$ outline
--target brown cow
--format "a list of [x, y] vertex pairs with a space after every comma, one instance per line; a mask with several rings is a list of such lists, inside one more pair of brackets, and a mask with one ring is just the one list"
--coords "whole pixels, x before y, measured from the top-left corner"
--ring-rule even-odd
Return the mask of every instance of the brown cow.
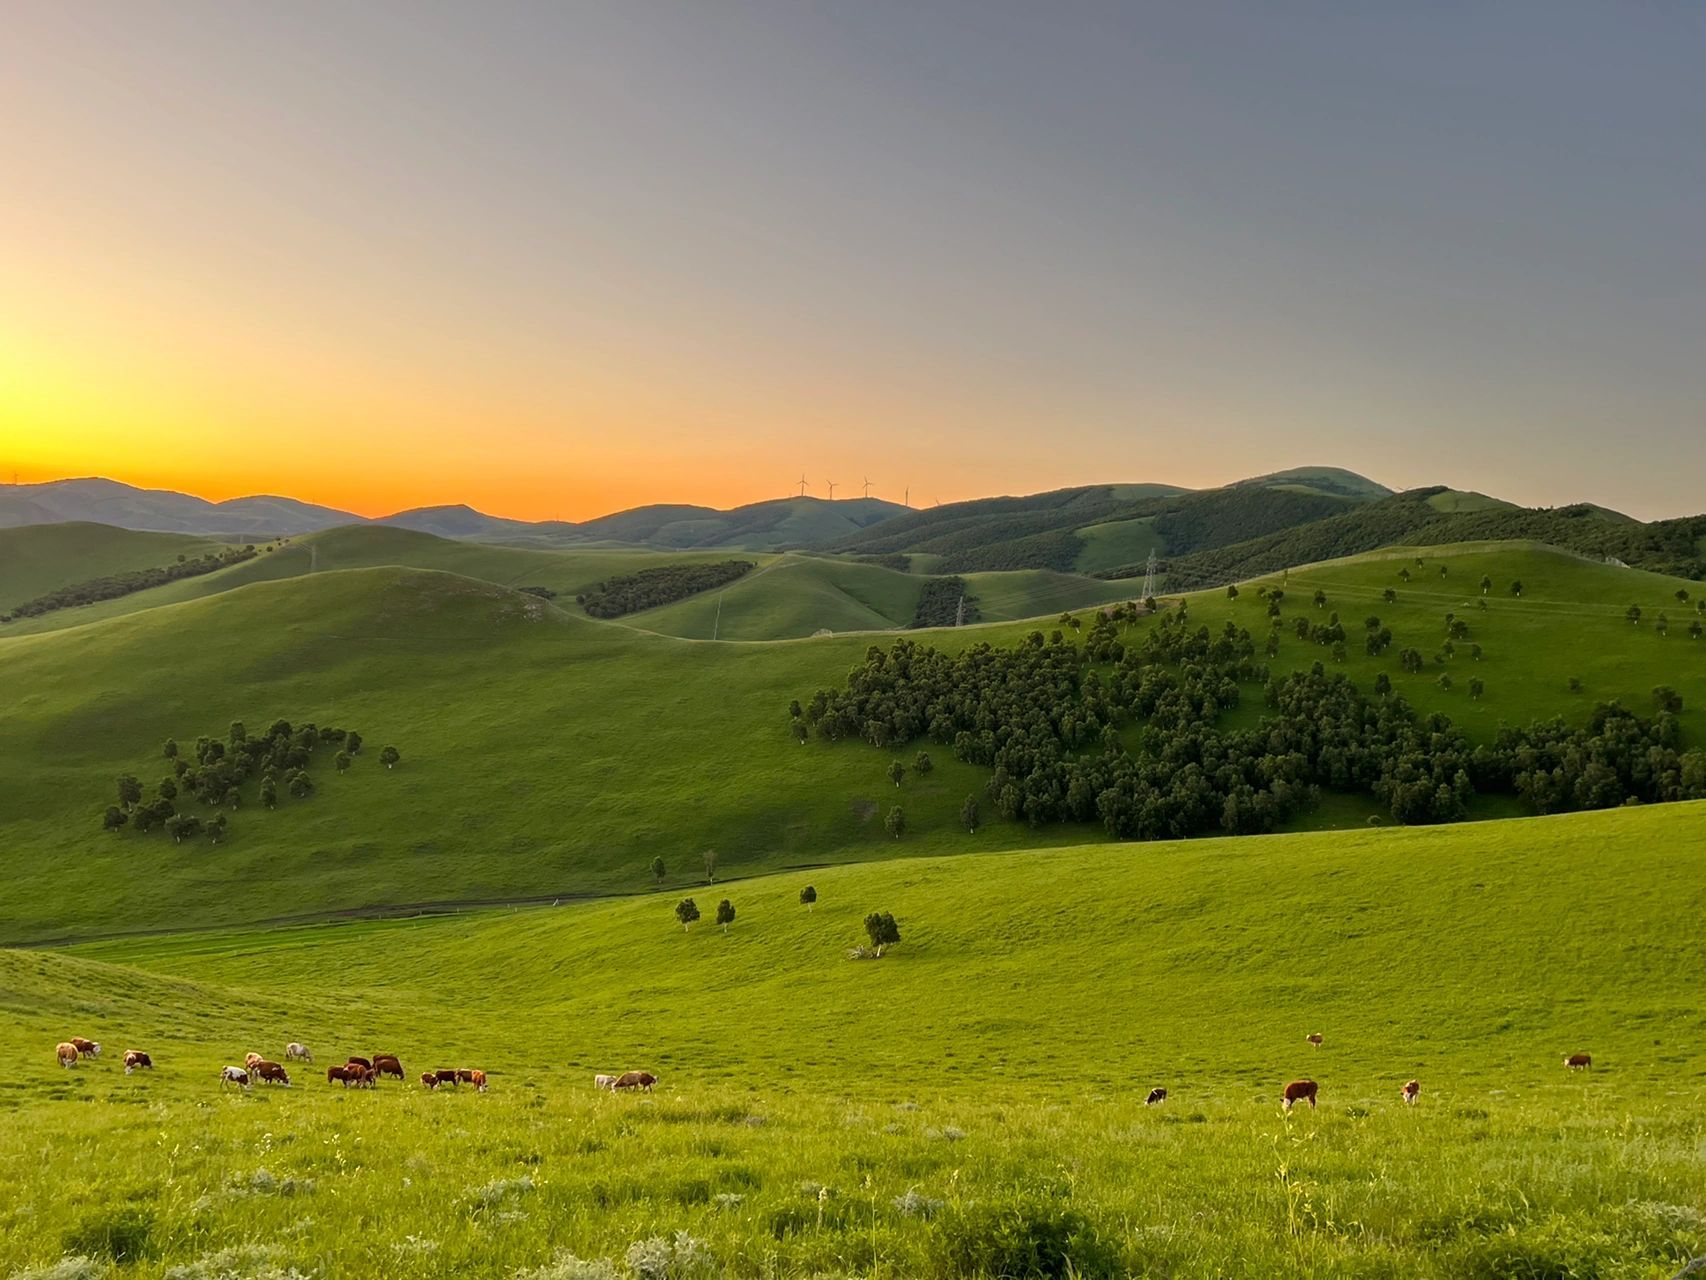
[[56, 1059], [63, 1068], [71, 1068], [76, 1066], [80, 1058], [80, 1054], [75, 1044], [71, 1042], [61, 1042], [56, 1047]]
[[1410, 1080], [1401, 1088], [1401, 1096], [1406, 1104], [1413, 1105], [1417, 1102], [1420, 1090], [1419, 1080]]
[[1320, 1033], [1312, 1033], [1305, 1037], [1307, 1042], [1317, 1049], [1322, 1046], [1324, 1039]]
[[373, 1060], [373, 1070], [375, 1075], [391, 1075], [400, 1080], [405, 1079], [405, 1074], [398, 1059], [392, 1055], [378, 1055]]
[[256, 1077], [263, 1083], [280, 1083], [288, 1086], [290, 1082], [288, 1074], [281, 1064], [274, 1061], [263, 1060], [254, 1064], [252, 1069]]
[[125, 1074], [129, 1076], [135, 1069], [152, 1069], [153, 1065], [150, 1055], [144, 1051], [126, 1050], [122, 1058]]
[[628, 1071], [619, 1076], [613, 1083], [611, 1087], [613, 1091], [619, 1091], [633, 1089], [641, 1089], [650, 1092], [657, 1081], [657, 1076], [645, 1071]]
[[436, 1081], [441, 1084], [457, 1085], [459, 1078], [459, 1072], [453, 1069], [438, 1069], [433, 1073]]
[[487, 1076], [483, 1070], [475, 1069], [469, 1072], [469, 1080], [479, 1093], [487, 1091]]
[[1590, 1069], [1592, 1064], [1591, 1055], [1586, 1053], [1576, 1053], [1564, 1058], [1564, 1064], [1568, 1068], [1574, 1070]]
[[97, 1058], [101, 1055], [101, 1045], [97, 1042], [91, 1041], [81, 1037], [74, 1036], [69, 1039], [82, 1057]]
[[1297, 1101], [1307, 1100], [1312, 1110], [1316, 1108], [1318, 1085], [1312, 1080], [1299, 1080], [1286, 1084], [1283, 1093], [1283, 1108], [1289, 1112]]
[[353, 1063], [348, 1065], [328, 1067], [327, 1072], [328, 1083], [341, 1082], [346, 1089], [352, 1086], [363, 1087], [368, 1084], [368, 1069]]
[[368, 1070], [372, 1069], [373, 1063], [370, 1059], [358, 1056], [352, 1056], [347, 1059], [346, 1065], [359, 1065]]
[[438, 1080], [435, 1074], [431, 1072], [423, 1072], [420, 1077], [421, 1083], [428, 1089], [436, 1089], [438, 1084]]

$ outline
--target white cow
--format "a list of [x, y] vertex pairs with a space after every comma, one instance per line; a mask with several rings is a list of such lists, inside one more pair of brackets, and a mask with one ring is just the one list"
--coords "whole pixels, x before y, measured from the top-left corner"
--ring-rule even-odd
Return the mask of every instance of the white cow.
[[616, 1078], [614, 1075], [604, 1074], [599, 1074], [594, 1077], [595, 1088], [613, 1090]]
[[298, 1042], [292, 1042], [285, 1047], [286, 1060], [299, 1060], [312, 1063], [313, 1059], [311, 1052], [306, 1046]]
[[238, 1085], [244, 1089], [250, 1089], [250, 1077], [248, 1071], [239, 1067], [228, 1065], [221, 1070], [220, 1083], [222, 1090], [227, 1083]]

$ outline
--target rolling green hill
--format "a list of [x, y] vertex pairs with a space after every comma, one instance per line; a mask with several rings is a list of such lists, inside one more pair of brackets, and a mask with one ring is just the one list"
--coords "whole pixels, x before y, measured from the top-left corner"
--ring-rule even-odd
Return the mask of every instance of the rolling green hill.
[[[309, 1264], [335, 1274], [615, 1277], [618, 1268], [554, 1258], [644, 1260], [640, 1242], [687, 1232], [674, 1274], [985, 1276], [1667, 1276], [1706, 1245], [1703, 1072], [1694, 1054], [1706, 962], [1676, 931], [1706, 908], [1706, 806], [1692, 805], [1445, 828], [1074, 849], [956, 858], [825, 869], [692, 889], [705, 908], [726, 894], [738, 909], [731, 929], [676, 927], [673, 893], [518, 913], [127, 941], [65, 954], [0, 952], [0, 1271], [115, 1249], [133, 1251], [121, 1275], [276, 1276]], [[489, 1095], [388, 1084], [369, 1094], [326, 1086], [324, 1063], [385, 1047], [409, 1069], [478, 1065], [492, 1073]], [[288, 1038], [317, 1050], [291, 1087], [220, 1092], [216, 1072], [251, 1048], [277, 1055]], [[893, 911], [903, 940], [878, 962], [845, 958], [868, 910]], [[591, 1073], [642, 1066], [662, 1077], [655, 1097], [614, 1097], [592, 1089]], [[51, 1046], [72, 1032], [103, 1041], [106, 1055], [62, 1072]], [[1320, 1109], [1281, 1113], [1279, 1086], [1304, 1075], [1320, 1082]], [[131, 1044], [151, 1051], [157, 1069], [126, 1078], [113, 1056]], [[1422, 1083], [1421, 1105], [1406, 1109], [1396, 1089], [1412, 1076]], [[1565, 1072], [1561, 1057], [1585, 1049], [1595, 1069]], [[1142, 1105], [1152, 1084], [1169, 1088], [1164, 1106]]]
[[[714, 846], [732, 875], [792, 865], [1096, 839], [1096, 828], [991, 823], [968, 837], [956, 819], [962, 799], [982, 792], [987, 774], [935, 748], [936, 770], [897, 791], [884, 776], [891, 753], [853, 742], [794, 744], [786, 704], [842, 681], [873, 639], [863, 635], [757, 645], [692, 643], [574, 617], [534, 598], [449, 573], [373, 567], [266, 582], [65, 632], [0, 640], [0, 697], [12, 711], [0, 724], [0, 810], [12, 891], [0, 905], [0, 941], [168, 925], [189, 915], [212, 923], [420, 902], [643, 890], [651, 857], [663, 856], [676, 883]], [[1706, 742], [1706, 642], [1688, 639], [1675, 581], [1534, 547], [1496, 546], [1382, 555], [1291, 572], [1277, 672], [1330, 660], [1323, 648], [1290, 634], [1295, 616], [1379, 614], [1396, 635], [1392, 651], [1375, 659], [1353, 646], [1341, 669], [1365, 688], [1382, 672], [1420, 711], [1446, 711], [1474, 740], [1489, 741], [1501, 723], [1558, 715], [1581, 724], [1597, 700], [1616, 698], [1645, 712], [1654, 685], [1678, 690], [1685, 743]], [[165, 770], [159, 744], [280, 717], [359, 729], [370, 746], [347, 776], [325, 773], [314, 798], [233, 814], [231, 842], [217, 848], [97, 829], [116, 776], [129, 770], [150, 783]], [[1448, 609], [1469, 619], [1482, 659], [1453, 658], [1454, 689], [1441, 689], [1435, 664], [1415, 676], [1398, 669], [1400, 648], [1438, 645]], [[1265, 613], [1252, 585], [1235, 602], [1214, 591], [1192, 599], [1192, 619], [1216, 629], [1228, 619], [1262, 633]], [[1037, 624], [1020, 622], [918, 633], [929, 644], [1008, 643]], [[881, 813], [901, 801], [909, 819], [905, 840], [888, 838]], [[1327, 806], [1305, 822], [1360, 824], [1368, 813]], [[404, 764], [386, 773], [370, 754], [389, 742], [402, 748]], [[1261, 698], [1251, 689], [1230, 722], [1256, 722]], [[1484, 573], [1496, 583], [1483, 613], [1477, 584]], [[1623, 620], [1636, 601], [1647, 611], [1640, 627]], [[1470, 674], [1486, 681], [1480, 700], [1465, 692]], [[1675, 622], [1665, 637], [1654, 626], [1667, 609]], [[1319, 612], [1308, 601], [1317, 587], [1330, 602]]]
[[227, 550], [228, 544], [200, 537], [175, 534], [137, 532], [100, 524], [71, 522], [67, 523], [0, 528], [0, 615], [14, 606], [66, 586], [108, 576], [170, 565], [181, 556], [191, 558]]

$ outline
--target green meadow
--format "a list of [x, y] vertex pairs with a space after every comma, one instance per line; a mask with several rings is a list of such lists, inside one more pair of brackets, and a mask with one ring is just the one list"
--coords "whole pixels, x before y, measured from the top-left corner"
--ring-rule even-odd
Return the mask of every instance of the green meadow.
[[[1096, 847], [828, 868], [693, 889], [703, 908], [727, 894], [738, 913], [726, 934], [705, 920], [684, 933], [670, 913], [677, 894], [457, 917], [174, 936], [0, 955], [0, 1274], [117, 1254], [122, 1275], [665, 1276], [1667, 1276], [1706, 1247], [1706, 1071], [1697, 1054], [1706, 966], [1685, 925], [1706, 908], [1699, 858], [1706, 804], [1458, 826]], [[326, 1085], [324, 1063], [378, 1048], [399, 1053], [407, 1070], [480, 1065], [493, 1081], [485, 1096], [388, 1083], [369, 1094]], [[217, 1072], [252, 1048], [277, 1057], [292, 1038], [317, 1051], [288, 1088], [220, 1089]], [[848, 959], [867, 910], [893, 911], [903, 938], [881, 961]], [[595, 1091], [591, 1074], [634, 1067], [660, 1075], [653, 1097]], [[52, 1046], [72, 1033], [102, 1041], [103, 1057], [62, 1071]], [[1320, 1082], [1320, 1109], [1282, 1113], [1279, 1087], [1297, 1076]], [[146, 1047], [157, 1070], [124, 1077], [116, 1055]], [[1593, 1071], [1566, 1072], [1563, 1055], [1591, 1051]], [[1424, 1086], [1415, 1109], [1397, 1098], [1408, 1078]]]
[[[987, 775], [936, 748], [934, 772], [895, 788], [884, 775], [892, 754], [856, 742], [796, 744], [789, 733], [788, 700], [839, 682], [879, 636], [854, 635], [765, 643], [701, 643], [593, 621], [492, 583], [446, 572], [370, 566], [257, 583], [50, 634], [1, 639], [0, 808], [11, 890], [0, 909], [0, 942], [12, 943], [368, 909], [649, 891], [653, 857], [665, 859], [667, 888], [697, 877], [703, 850], [717, 850], [725, 876], [904, 855], [986, 852], [1101, 839], [1100, 828], [990, 823], [972, 837], [957, 822], [961, 800], [981, 792]], [[1444, 711], [1482, 741], [1504, 724], [1557, 715], [1580, 722], [1600, 698], [1646, 710], [1656, 684], [1681, 693], [1684, 740], [1698, 745], [1706, 732], [1706, 642], [1689, 639], [1677, 581], [1531, 547], [1501, 545], [1398, 553], [1294, 570], [1288, 577], [1277, 672], [1332, 658], [1289, 630], [1294, 617], [1340, 611], [1356, 640], [1364, 614], [1377, 613], [1394, 632], [1393, 649], [1374, 659], [1353, 644], [1343, 670], [1366, 687], [1382, 671], [1422, 711]], [[150, 786], [166, 771], [160, 744], [222, 734], [233, 719], [261, 726], [277, 718], [357, 729], [370, 745], [346, 775], [316, 768], [317, 794], [266, 812], [246, 796], [223, 846], [99, 829], [117, 775], [131, 771]], [[1265, 608], [1249, 583], [1235, 602], [1219, 591], [1187, 597], [1193, 618], [1216, 628], [1228, 618], [1265, 635]], [[1408, 676], [1396, 661], [1404, 646], [1434, 654], [1449, 610], [1469, 619], [1479, 662], [1462, 642], [1450, 663]], [[1009, 642], [1044, 620], [913, 633], [942, 646]], [[1362, 826], [1368, 810], [1329, 802], [1299, 826]], [[905, 806], [908, 834], [891, 840], [881, 817], [894, 804]], [[389, 743], [403, 753], [395, 771], [378, 765], [376, 749]], [[1227, 716], [1259, 717], [1259, 689]], [[1480, 700], [1466, 691], [1471, 675], [1486, 683]], [[1635, 601], [1645, 610], [1638, 626], [1623, 617]]]

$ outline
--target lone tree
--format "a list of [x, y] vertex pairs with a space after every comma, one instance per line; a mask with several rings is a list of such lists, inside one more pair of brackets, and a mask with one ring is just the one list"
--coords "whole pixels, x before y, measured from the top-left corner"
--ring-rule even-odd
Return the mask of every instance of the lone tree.
[[129, 821], [129, 815], [122, 809], [115, 805], [107, 807], [103, 822], [103, 828], [108, 831], [116, 831], [123, 827]]
[[1392, 693], [1392, 683], [1389, 675], [1385, 672], [1380, 672], [1375, 676], [1374, 689], [1376, 695], [1384, 698]]
[[1662, 611], [1658, 616], [1655, 622], [1655, 629], [1660, 636], [1668, 634], [1669, 624], [1668, 616]]
[[1690, 598], [1690, 592], [1685, 588], [1678, 588], [1674, 594], [1677, 601], [1682, 604], [1686, 604]]
[[1400, 570], [1398, 575], [1403, 582], [1408, 583], [1411, 579], [1411, 574], [1409, 568], [1405, 567]]
[[703, 854], [703, 862], [707, 883], [714, 883], [718, 862], [717, 852], [713, 849], [706, 849]]
[[804, 720], [796, 719], [791, 722], [791, 731], [799, 745], [804, 746], [808, 739], [808, 730]]
[[933, 768], [933, 763], [927, 751], [921, 750], [916, 754], [912, 767], [915, 773], [921, 776], [929, 774]]
[[890, 765], [887, 772], [890, 779], [898, 789], [905, 775], [905, 767], [899, 760], [893, 760]]
[[1680, 713], [1684, 705], [1682, 697], [1674, 688], [1666, 685], [1653, 687], [1652, 698], [1656, 710], [1673, 714]]
[[400, 753], [396, 747], [388, 745], [382, 748], [379, 759], [389, 771], [400, 761]]
[[900, 943], [901, 937], [894, 916], [888, 912], [874, 912], [867, 915], [864, 921], [864, 926], [875, 958], [881, 958], [888, 947]]
[[1581, 692], [1583, 688], [1583, 683], [1580, 677], [1576, 676], [1572, 676], [1568, 678], [1567, 686], [1570, 692], [1575, 693]]
[[1631, 604], [1626, 611], [1625, 616], [1628, 621], [1632, 624], [1638, 625], [1642, 616], [1642, 610], [1638, 604]]
[[975, 796], [967, 796], [960, 809], [960, 820], [969, 833], [974, 834], [980, 825], [980, 815], [978, 802]]
[[905, 815], [901, 807], [897, 805], [891, 808], [888, 812], [885, 819], [885, 828], [893, 838], [898, 839], [904, 834], [906, 823]]
[[818, 897], [814, 886], [808, 885], [800, 890], [799, 897], [801, 904], [806, 906], [809, 912], [811, 911]]
[[661, 884], [666, 877], [666, 867], [662, 856], [656, 856], [650, 864], [650, 870], [656, 882]]
[[700, 911], [692, 898], [685, 898], [675, 907], [675, 914], [678, 921], [682, 923], [684, 932], [688, 931], [692, 923], [700, 919]]
[[164, 745], [163, 752], [164, 758], [173, 759], [177, 757], [179, 752], [178, 745], [174, 738], [168, 738]]
[[1493, 584], [1490, 576], [1484, 575], [1480, 581], [1480, 588], [1483, 596], [1487, 595], [1490, 591]]
[[1323, 589], [1317, 589], [1314, 594], [1313, 598], [1313, 602], [1316, 608], [1325, 608], [1328, 599]]
[[1691, 622], [1688, 633], [1691, 639], [1699, 640], [1706, 630], [1703, 626], [1701, 621], [1698, 618]]
[[726, 935], [728, 925], [736, 919], [736, 911], [730, 900], [725, 898], [718, 905], [716, 916], [716, 922]]
[[1227, 600], [1234, 601], [1238, 598], [1240, 593], [1238, 587], [1234, 584], [1229, 584], [1226, 590]]
[[1523, 593], [1523, 583], [1519, 580], [1513, 580], [1509, 587], [1509, 591], [1512, 596], [1520, 598]]
[[350, 731], [345, 740], [345, 748], [352, 756], [359, 753], [362, 742], [362, 735], [355, 731]]
[[1385, 603], [1392, 604], [1396, 602], [1398, 598], [1397, 593], [1393, 588], [1388, 587], [1383, 592], [1383, 599]]
[[1452, 688], [1453, 684], [1452, 678], [1449, 673], [1442, 673], [1439, 677], [1437, 682], [1440, 689], [1448, 691]]
[[1471, 699], [1476, 700], [1480, 699], [1484, 691], [1484, 683], [1482, 679], [1478, 677], [1472, 677], [1468, 683], [1468, 691]]
[[337, 772], [342, 773], [348, 770], [353, 759], [347, 751], [340, 751], [333, 757]]

